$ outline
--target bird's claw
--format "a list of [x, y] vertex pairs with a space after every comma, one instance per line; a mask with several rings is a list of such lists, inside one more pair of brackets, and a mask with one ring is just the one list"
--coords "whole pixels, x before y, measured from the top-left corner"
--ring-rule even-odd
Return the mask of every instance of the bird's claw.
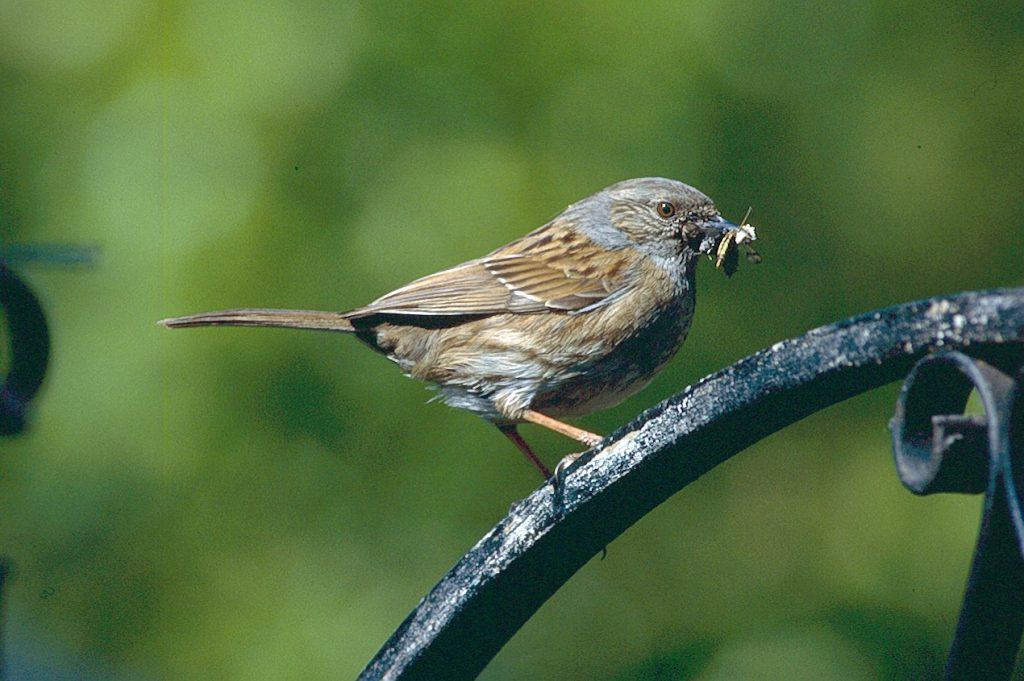
[[556, 467], [552, 478], [553, 484], [556, 489], [560, 488], [564, 482], [567, 468], [579, 458], [582, 454], [582, 452], [567, 455], [560, 460]]

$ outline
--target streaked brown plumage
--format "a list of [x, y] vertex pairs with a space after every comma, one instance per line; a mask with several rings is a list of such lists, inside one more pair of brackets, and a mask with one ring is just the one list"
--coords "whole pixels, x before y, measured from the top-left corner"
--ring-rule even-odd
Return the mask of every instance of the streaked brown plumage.
[[405, 374], [437, 385], [445, 403], [470, 410], [495, 423], [546, 476], [550, 474], [514, 429], [524, 420], [543, 425], [593, 446], [601, 438], [555, 420], [554, 416], [582, 415], [614, 405], [645, 386], [678, 349], [689, 328], [694, 310], [694, 271], [699, 254], [711, 252], [723, 234], [736, 226], [723, 220], [707, 197], [685, 184], [660, 178], [645, 178], [617, 183], [571, 206], [543, 227], [485, 256], [419, 279], [361, 307], [342, 313], [261, 309], [228, 310], [165, 320], [161, 323], [173, 328], [216, 325], [269, 326], [349, 332], [397, 363]]

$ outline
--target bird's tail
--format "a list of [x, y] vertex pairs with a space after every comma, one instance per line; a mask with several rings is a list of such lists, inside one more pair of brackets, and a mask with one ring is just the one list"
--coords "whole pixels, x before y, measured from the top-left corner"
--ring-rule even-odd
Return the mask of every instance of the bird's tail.
[[203, 326], [243, 326], [288, 328], [351, 332], [355, 330], [350, 321], [341, 313], [304, 310], [249, 308], [218, 311], [160, 320], [158, 323], [169, 328], [185, 328]]

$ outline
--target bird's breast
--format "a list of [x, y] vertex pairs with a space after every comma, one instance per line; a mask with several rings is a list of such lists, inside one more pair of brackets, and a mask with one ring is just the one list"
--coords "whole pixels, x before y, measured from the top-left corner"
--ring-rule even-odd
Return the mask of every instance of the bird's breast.
[[532, 408], [553, 415], [581, 415], [613, 406], [645, 387], [674, 355], [687, 335], [693, 317], [695, 301], [692, 288], [686, 286], [684, 290], [640, 300], [644, 292], [634, 292], [638, 299], [624, 298], [595, 318], [586, 320], [577, 335], [591, 350], [588, 355], [538, 387]]

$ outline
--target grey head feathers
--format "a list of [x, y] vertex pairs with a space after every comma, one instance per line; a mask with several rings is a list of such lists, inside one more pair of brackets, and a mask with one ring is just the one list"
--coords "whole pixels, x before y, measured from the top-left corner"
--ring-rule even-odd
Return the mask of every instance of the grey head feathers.
[[[689, 248], [683, 236], [690, 222], [702, 220], [715, 216], [717, 212], [710, 198], [695, 188], [675, 180], [657, 177], [630, 179], [616, 183], [568, 207], [561, 216], [601, 246], [611, 249], [632, 247], [650, 256], [656, 263], [675, 277], [683, 277], [696, 260], [696, 252]], [[669, 219], [658, 214], [658, 206], [663, 203], [670, 204], [674, 213]]]

